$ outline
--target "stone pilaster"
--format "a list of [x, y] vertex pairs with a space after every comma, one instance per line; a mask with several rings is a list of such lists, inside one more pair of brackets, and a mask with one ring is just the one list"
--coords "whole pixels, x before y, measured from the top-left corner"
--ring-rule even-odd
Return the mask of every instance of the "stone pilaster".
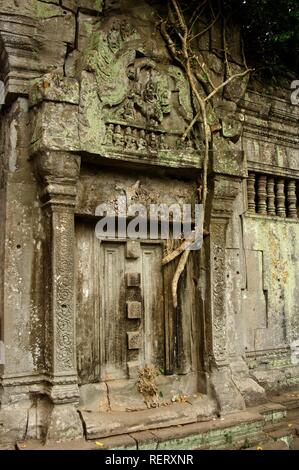
[[[226, 250], [227, 232], [228, 226], [232, 216], [234, 202], [242, 187], [241, 182], [247, 175], [243, 152], [239, 151], [224, 156], [214, 152], [212, 156], [212, 169], [209, 184], [209, 230], [210, 234], [207, 244], [208, 259], [207, 300], [206, 316], [207, 328], [207, 351], [209, 359], [210, 385], [216, 397], [220, 409], [223, 413], [238, 409], [242, 409], [246, 406], [244, 400], [233, 380], [227, 349], [228, 336], [227, 338], [226, 292], [227, 256]], [[230, 161], [230, 167], [228, 172], [225, 165], [226, 158]]]
[[[74, 408], [66, 405], [77, 405], [79, 398], [79, 394], [76, 361], [75, 322], [74, 264], [74, 217], [76, 198], [76, 184], [79, 176], [80, 164], [80, 157], [71, 153], [50, 151], [46, 151], [35, 156], [35, 167], [41, 183], [41, 200], [44, 212], [44, 220], [46, 232], [47, 250], [45, 288], [45, 364], [48, 382], [47, 392], [54, 406], [51, 420], [48, 427], [48, 438], [56, 438], [67, 429], [72, 433], [67, 437], [75, 437], [81, 433], [81, 427], [78, 416]], [[70, 427], [69, 420], [73, 421]]]

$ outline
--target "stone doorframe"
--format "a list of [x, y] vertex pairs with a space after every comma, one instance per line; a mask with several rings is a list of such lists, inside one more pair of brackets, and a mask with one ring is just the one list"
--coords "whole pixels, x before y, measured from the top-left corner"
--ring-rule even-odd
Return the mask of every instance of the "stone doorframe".
[[[46, 268], [47, 285], [45, 310], [46, 314], [46, 367], [48, 382], [47, 392], [54, 405], [67, 404], [73, 406], [79, 403], [79, 393], [76, 360], [75, 321], [74, 252], [75, 241], [74, 224], [76, 197], [76, 186], [80, 171], [80, 155], [70, 152], [64, 152], [45, 150], [34, 155], [34, 164], [40, 183], [40, 194], [44, 215], [49, 262]], [[210, 191], [209, 214], [210, 236], [207, 243], [208, 267], [206, 298], [207, 342], [206, 350], [208, 357], [210, 378], [209, 385], [216, 396], [221, 410], [227, 411], [245, 406], [243, 397], [234, 384], [227, 354], [226, 312], [225, 314], [226, 238], [227, 228], [233, 212], [233, 204], [241, 189], [241, 180], [247, 176], [244, 154], [240, 151], [220, 156], [216, 153], [212, 154], [212, 168], [210, 174]], [[227, 160], [231, 163], [228, 170], [226, 164]]]

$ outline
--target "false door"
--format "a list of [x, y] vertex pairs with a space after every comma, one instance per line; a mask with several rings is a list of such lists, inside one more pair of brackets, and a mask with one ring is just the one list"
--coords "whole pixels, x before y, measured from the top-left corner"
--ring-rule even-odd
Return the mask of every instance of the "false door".
[[158, 243], [134, 241], [99, 241], [95, 236], [94, 225], [85, 223], [77, 223], [76, 231], [77, 238], [77, 353], [78, 373], [82, 384], [94, 382], [136, 377], [138, 369], [145, 365], [154, 365], [159, 368], [164, 368], [165, 348], [165, 335], [162, 267], [162, 245]]

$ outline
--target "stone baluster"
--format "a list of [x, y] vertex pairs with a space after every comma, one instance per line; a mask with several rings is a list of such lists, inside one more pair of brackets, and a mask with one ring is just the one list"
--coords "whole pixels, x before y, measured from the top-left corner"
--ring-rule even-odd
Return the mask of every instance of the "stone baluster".
[[294, 180], [289, 180], [287, 184], [287, 199], [288, 213], [288, 217], [293, 218], [297, 218], [297, 207], [296, 186], [296, 181]]
[[285, 182], [283, 178], [279, 178], [277, 181], [276, 193], [277, 209], [277, 215], [280, 217], [286, 217], [285, 197]]
[[253, 215], [256, 211], [255, 198], [255, 174], [253, 173], [249, 173], [247, 182], [247, 186], [248, 206], [248, 213], [252, 213]]
[[262, 215], [266, 215], [267, 213], [267, 194], [266, 189], [267, 181], [267, 177], [263, 175], [262, 175], [258, 177], [258, 214]]
[[275, 182], [273, 177], [268, 177], [267, 182], [267, 205], [268, 215], [270, 216], [274, 216], [276, 215], [275, 198], [275, 189], [274, 191], [275, 186]]

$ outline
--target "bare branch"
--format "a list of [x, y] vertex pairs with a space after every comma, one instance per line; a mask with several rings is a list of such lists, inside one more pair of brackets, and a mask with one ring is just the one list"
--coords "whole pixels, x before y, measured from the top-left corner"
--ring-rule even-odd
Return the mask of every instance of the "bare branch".
[[220, 16], [220, 12], [218, 12], [218, 13], [212, 22], [206, 28], [195, 35], [189, 40], [192, 41], [197, 38], [201, 36], [210, 30], [217, 21], [218, 20]]
[[232, 81], [238, 78], [241, 78], [245, 76], [255, 70], [250, 68], [243, 72], [235, 74], [230, 77], [224, 82], [221, 84], [203, 100], [206, 102], [208, 101], [217, 93]]
[[194, 11], [191, 17], [190, 22], [189, 33], [191, 32], [194, 25], [201, 15], [206, 5], [207, 1], [208, 0], [204, 0]]
[[171, 0], [173, 6], [175, 10], [179, 23], [179, 25], [182, 31], [183, 31], [184, 37], [187, 37], [188, 35], [188, 29], [185, 20], [178, 4], [177, 0]]
[[206, 75], [209, 83], [213, 89], [216, 89], [216, 87], [213, 82], [207, 70], [206, 69], [205, 64], [200, 64], [198, 57], [195, 57], [196, 60], [198, 64], [203, 71]]
[[164, 39], [165, 40], [173, 58], [177, 61], [182, 65], [182, 62], [178, 55], [175, 44], [168, 33], [166, 27], [166, 22], [164, 21], [162, 22], [161, 23], [161, 32]]

